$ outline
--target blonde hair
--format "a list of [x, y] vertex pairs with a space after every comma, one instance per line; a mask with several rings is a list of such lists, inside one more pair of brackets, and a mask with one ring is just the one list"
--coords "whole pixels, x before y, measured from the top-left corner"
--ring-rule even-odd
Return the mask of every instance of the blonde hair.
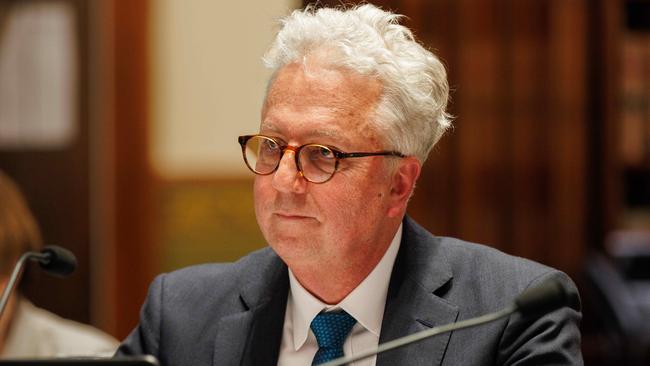
[[31, 250], [38, 250], [42, 245], [42, 241], [40, 231], [36, 222], [24, 198], [16, 184], [6, 175], [0, 170], [0, 274], [5, 275], [9, 274], [14, 264], [23, 252]]

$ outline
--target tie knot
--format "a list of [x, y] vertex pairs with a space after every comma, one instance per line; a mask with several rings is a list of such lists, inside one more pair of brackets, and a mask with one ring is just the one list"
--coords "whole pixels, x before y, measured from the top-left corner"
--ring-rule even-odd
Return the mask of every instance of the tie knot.
[[351, 315], [344, 311], [338, 312], [327, 312], [318, 314], [311, 322], [311, 328], [316, 337], [320, 349], [321, 348], [341, 348], [356, 321]]

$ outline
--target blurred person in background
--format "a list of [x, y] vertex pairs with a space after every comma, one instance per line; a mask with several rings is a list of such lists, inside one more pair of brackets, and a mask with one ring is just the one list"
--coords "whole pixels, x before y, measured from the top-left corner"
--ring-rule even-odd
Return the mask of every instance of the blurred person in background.
[[[57, 315], [35, 306], [17, 290], [10, 299], [4, 312], [0, 318], [0, 357], [5, 358], [61, 357], [70, 356], [104, 356], [112, 354], [119, 344], [115, 339], [99, 330], [88, 325], [62, 318]], [[42, 244], [41, 235], [37, 224], [16, 184], [0, 170], [0, 291], [6, 287], [15, 264], [23, 253], [30, 251], [40, 251]]]

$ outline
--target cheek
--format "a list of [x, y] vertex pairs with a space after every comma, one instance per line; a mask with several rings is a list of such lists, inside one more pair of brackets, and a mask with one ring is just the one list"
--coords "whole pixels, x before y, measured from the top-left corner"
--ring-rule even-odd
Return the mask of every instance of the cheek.
[[383, 195], [377, 186], [368, 185], [362, 186], [346, 185], [345, 189], [338, 194], [330, 196], [322, 203], [327, 206], [328, 216], [337, 223], [338, 230], [346, 230], [356, 231], [361, 225], [358, 224], [366, 221], [370, 216], [382, 213], [382, 208]]
[[254, 201], [255, 212], [259, 223], [263, 218], [263, 214], [265, 202], [268, 202], [269, 196], [269, 185], [265, 181], [263, 176], [256, 176], [253, 187]]

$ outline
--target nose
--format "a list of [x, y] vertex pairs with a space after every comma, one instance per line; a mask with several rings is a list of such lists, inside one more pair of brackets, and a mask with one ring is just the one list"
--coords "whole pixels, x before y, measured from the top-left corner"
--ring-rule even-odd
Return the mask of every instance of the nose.
[[277, 169], [273, 174], [272, 185], [278, 191], [286, 193], [304, 193], [307, 182], [303, 177], [296, 164], [295, 155], [296, 153], [293, 149], [287, 148], [283, 153]]

